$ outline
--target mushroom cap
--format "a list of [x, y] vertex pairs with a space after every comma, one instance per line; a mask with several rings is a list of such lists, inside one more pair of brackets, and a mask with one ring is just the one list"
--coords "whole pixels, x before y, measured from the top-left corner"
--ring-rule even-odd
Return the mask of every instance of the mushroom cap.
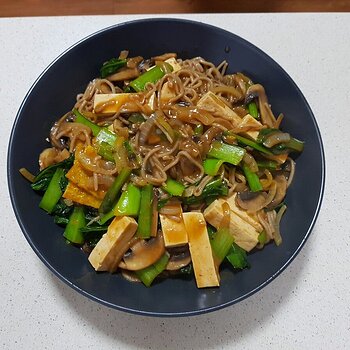
[[135, 271], [143, 269], [151, 265], [157, 261], [163, 255], [165, 251], [165, 247], [163, 238], [163, 234], [159, 231], [157, 236], [148, 240], [138, 240], [135, 244], [131, 246], [129, 251], [124, 255], [122, 263], [121, 262], [120, 267], [128, 270]]
[[264, 192], [256, 192], [244, 191], [242, 192], [238, 192], [236, 198], [236, 204], [243, 209], [250, 213], [253, 213], [258, 211], [265, 207], [266, 199], [266, 193]]

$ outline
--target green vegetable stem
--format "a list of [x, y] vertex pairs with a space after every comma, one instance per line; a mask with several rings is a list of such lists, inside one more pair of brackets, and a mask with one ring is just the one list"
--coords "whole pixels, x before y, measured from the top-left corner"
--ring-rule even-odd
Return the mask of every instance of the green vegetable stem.
[[84, 242], [84, 237], [82, 231], [81, 233], [81, 228], [85, 227], [86, 223], [84, 212], [84, 208], [80, 206], [74, 207], [73, 212], [70, 217], [67, 225], [64, 232], [63, 236], [69, 241], [76, 244], [83, 244]]

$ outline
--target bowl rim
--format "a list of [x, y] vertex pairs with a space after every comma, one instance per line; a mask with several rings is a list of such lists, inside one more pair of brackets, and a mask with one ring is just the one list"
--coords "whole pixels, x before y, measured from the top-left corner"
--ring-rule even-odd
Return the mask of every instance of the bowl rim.
[[[252, 43], [245, 39], [229, 31], [213, 25], [194, 20], [176, 18], [156, 17], [154, 18], [144, 18], [126, 21], [103, 28], [81, 39], [66, 49], [51, 62], [35, 80], [26, 94], [18, 110], [12, 127], [8, 144], [7, 159], [7, 178], [8, 186], [12, 207], [19, 225], [26, 239], [30, 246], [39, 258], [51, 272], [67, 285], [89, 299], [108, 307], [129, 313], [143, 316], [166, 317], [181, 317], [198, 315], [218, 310], [235, 304], [251, 296], [262, 289], [270, 283], [287, 268], [287, 267], [297, 256], [311, 234], [320, 211], [324, 195], [326, 174], [325, 153], [320, 131], [315, 117], [304, 95], [291, 77], [274, 59]], [[321, 159], [321, 184], [315, 211], [308, 229], [300, 243], [286, 262], [271, 276], [255, 288], [237, 298], [221, 304], [192, 311], [170, 312], [158, 312], [139, 310], [114, 304], [97, 297], [74, 284], [67, 278], [59, 272], [49, 263], [41, 252], [32, 241], [30, 233], [26, 229], [16, 205], [16, 200], [14, 192], [15, 183], [11, 176], [12, 160], [12, 148], [16, 129], [23, 109], [26, 104], [29, 97], [38, 83], [51, 68], [57, 62], [70, 51], [95, 36], [119, 27], [123, 27], [138, 23], [165, 22], [170, 22], [185, 23], [200, 26], [232, 36], [242, 44], [247, 45], [251, 47], [280, 69], [284, 73], [285, 77], [294, 87], [298, 92], [304, 103], [313, 123], [315, 130], [319, 147]]]

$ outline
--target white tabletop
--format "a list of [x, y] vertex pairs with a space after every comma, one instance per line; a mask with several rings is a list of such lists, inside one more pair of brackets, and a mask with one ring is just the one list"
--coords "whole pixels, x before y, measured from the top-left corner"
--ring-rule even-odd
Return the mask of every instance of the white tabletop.
[[51, 61], [69, 46], [91, 33], [110, 25], [142, 16], [74, 17], [0, 19], [0, 156], [3, 160], [0, 165], [3, 184], [0, 188], [1, 217], [0, 228], [0, 348], [7, 349], [192, 349], [349, 349], [350, 333], [350, 241], [349, 237], [350, 197], [350, 163], [348, 154], [350, 122], [350, 14], [306, 14], [214, 15], [177, 15], [176, 17], [195, 19], [218, 26], [233, 32], [252, 42], [274, 58], [291, 76], [303, 92], [316, 116], [325, 146], [327, 166], [327, 181], [323, 205], [313, 232], [300, 254], [280, 276], [258, 293], [236, 305], [210, 314], [186, 318], [154, 318], [131, 315], [102, 306], [77, 293], [61, 282], [47, 269], [30, 248], [17, 223], [10, 203], [6, 180], [6, 154], [10, 130], [23, 97], [36, 78]]

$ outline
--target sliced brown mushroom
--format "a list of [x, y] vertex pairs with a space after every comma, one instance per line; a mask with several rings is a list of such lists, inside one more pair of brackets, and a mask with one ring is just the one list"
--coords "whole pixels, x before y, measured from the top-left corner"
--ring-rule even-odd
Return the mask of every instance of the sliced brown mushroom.
[[267, 207], [268, 209], [272, 209], [279, 205], [283, 200], [286, 194], [287, 186], [287, 181], [286, 177], [282, 174], [278, 174], [278, 175], [274, 177], [274, 179], [276, 183], [277, 186], [276, 193], [273, 199], [269, 204]]
[[255, 192], [246, 191], [242, 192], [238, 192], [237, 196], [236, 197], [236, 204], [240, 207], [245, 210], [249, 213], [254, 213], [264, 208], [266, 200], [266, 193], [264, 192]]
[[107, 77], [108, 80], [111, 81], [121, 81], [134, 79], [138, 77], [140, 73], [138, 69], [136, 67], [132, 68], [124, 67], [126, 68], [122, 68], [117, 72]]
[[255, 98], [258, 98], [259, 102], [259, 109], [262, 123], [273, 129], [276, 125], [276, 120], [273, 114], [269, 105], [265, 90], [263, 86], [259, 84], [254, 84], [248, 88], [246, 95], [246, 103], [248, 103]]
[[183, 246], [181, 250], [177, 249], [172, 252], [170, 252], [170, 257], [168, 263], [166, 267], [166, 270], [173, 271], [181, 269], [181, 268], [186, 266], [191, 262], [191, 258], [188, 246]]
[[135, 271], [143, 269], [151, 265], [157, 261], [164, 254], [165, 250], [164, 242], [162, 233], [159, 231], [157, 236], [148, 240], [140, 240], [130, 247], [130, 251], [124, 255], [123, 260], [119, 266], [120, 267], [128, 270]]

